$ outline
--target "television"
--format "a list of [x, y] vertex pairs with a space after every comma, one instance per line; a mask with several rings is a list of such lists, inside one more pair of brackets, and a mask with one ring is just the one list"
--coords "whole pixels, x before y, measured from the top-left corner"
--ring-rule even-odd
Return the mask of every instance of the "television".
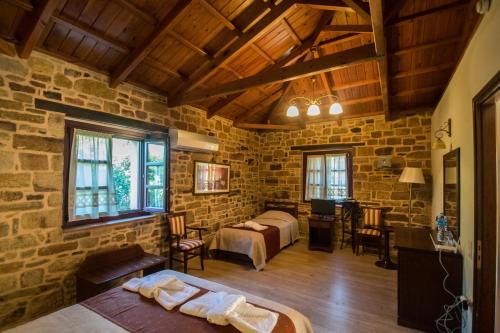
[[311, 211], [313, 214], [324, 215], [335, 215], [336, 211], [335, 201], [333, 200], [319, 199], [311, 199]]

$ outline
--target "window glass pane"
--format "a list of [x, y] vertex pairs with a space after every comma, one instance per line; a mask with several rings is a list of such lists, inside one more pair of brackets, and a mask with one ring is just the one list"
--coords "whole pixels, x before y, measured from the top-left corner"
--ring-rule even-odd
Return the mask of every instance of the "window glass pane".
[[164, 209], [164, 190], [163, 186], [158, 188], [147, 188], [147, 192], [146, 199], [147, 207], [152, 208]]
[[165, 169], [163, 165], [159, 166], [155, 165], [153, 166], [147, 166], [146, 175], [146, 185], [163, 185], [165, 174]]
[[113, 167], [113, 177], [116, 195], [117, 211], [123, 211], [139, 209], [140, 189], [140, 141], [116, 138], [112, 138], [112, 153], [113, 159], [112, 163]]
[[326, 156], [327, 173], [326, 174], [327, 198], [334, 199], [340, 199], [348, 197], [348, 187], [347, 172], [346, 168], [347, 164], [347, 154], [334, 154]]
[[163, 162], [164, 160], [164, 146], [163, 144], [155, 143], [148, 143], [147, 146], [147, 162]]

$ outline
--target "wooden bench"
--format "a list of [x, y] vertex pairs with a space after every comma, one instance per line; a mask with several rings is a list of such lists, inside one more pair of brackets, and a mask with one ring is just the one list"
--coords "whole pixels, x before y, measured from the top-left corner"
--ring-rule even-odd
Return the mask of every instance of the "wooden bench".
[[86, 258], [76, 273], [76, 294], [77, 302], [80, 302], [88, 298], [92, 297], [109, 289], [112, 287], [112, 282], [120, 278], [135, 272], [142, 271], [145, 276], [164, 269], [167, 258], [161, 256], [145, 253], [141, 246], [137, 244], [131, 246], [92, 255]]

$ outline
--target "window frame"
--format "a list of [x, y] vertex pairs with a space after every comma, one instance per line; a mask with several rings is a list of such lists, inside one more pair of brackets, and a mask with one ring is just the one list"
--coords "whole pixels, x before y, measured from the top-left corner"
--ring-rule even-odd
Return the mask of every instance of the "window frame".
[[[112, 221], [143, 216], [156, 212], [169, 212], [169, 179], [170, 149], [168, 133], [156, 133], [135, 129], [121, 128], [111, 124], [96, 124], [83, 121], [69, 120], [65, 120], [65, 127], [64, 148], [63, 189], [63, 228], [69, 228], [78, 226], [98, 224]], [[103, 216], [96, 219], [88, 219], [73, 221], [69, 221], [68, 201], [69, 173], [71, 158], [72, 145], [75, 129], [79, 129], [103, 133], [112, 134], [114, 138], [140, 141], [139, 152], [139, 188], [141, 192], [138, 196], [139, 209], [120, 211], [117, 216]], [[145, 143], [152, 140], [165, 143], [165, 154], [164, 209], [145, 209]]]
[[[353, 149], [330, 149], [332, 150], [309, 151], [303, 152], [302, 175], [302, 202], [306, 203], [310, 203], [311, 200], [306, 200], [305, 196], [306, 194], [307, 165], [308, 156], [322, 156], [324, 160], [326, 155], [337, 154], [346, 154], [346, 170], [348, 190], [348, 197], [353, 197], [353, 164], [352, 160], [353, 154]], [[326, 183], [326, 178], [327, 172], [325, 172], [325, 185]]]

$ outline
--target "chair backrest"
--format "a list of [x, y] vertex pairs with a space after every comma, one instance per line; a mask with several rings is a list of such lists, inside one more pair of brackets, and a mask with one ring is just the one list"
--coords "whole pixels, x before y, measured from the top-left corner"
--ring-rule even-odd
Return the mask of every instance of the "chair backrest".
[[186, 212], [178, 212], [180, 213], [175, 213], [168, 215], [169, 226], [169, 230], [171, 235], [180, 235], [184, 237], [186, 234]]
[[365, 227], [370, 227], [375, 228], [382, 227], [383, 225], [382, 209], [377, 207], [363, 207], [363, 223]]
[[356, 201], [346, 201], [342, 202], [341, 214], [341, 218], [347, 220], [352, 218], [357, 219], [359, 216], [359, 209], [360, 211], [359, 203]]

